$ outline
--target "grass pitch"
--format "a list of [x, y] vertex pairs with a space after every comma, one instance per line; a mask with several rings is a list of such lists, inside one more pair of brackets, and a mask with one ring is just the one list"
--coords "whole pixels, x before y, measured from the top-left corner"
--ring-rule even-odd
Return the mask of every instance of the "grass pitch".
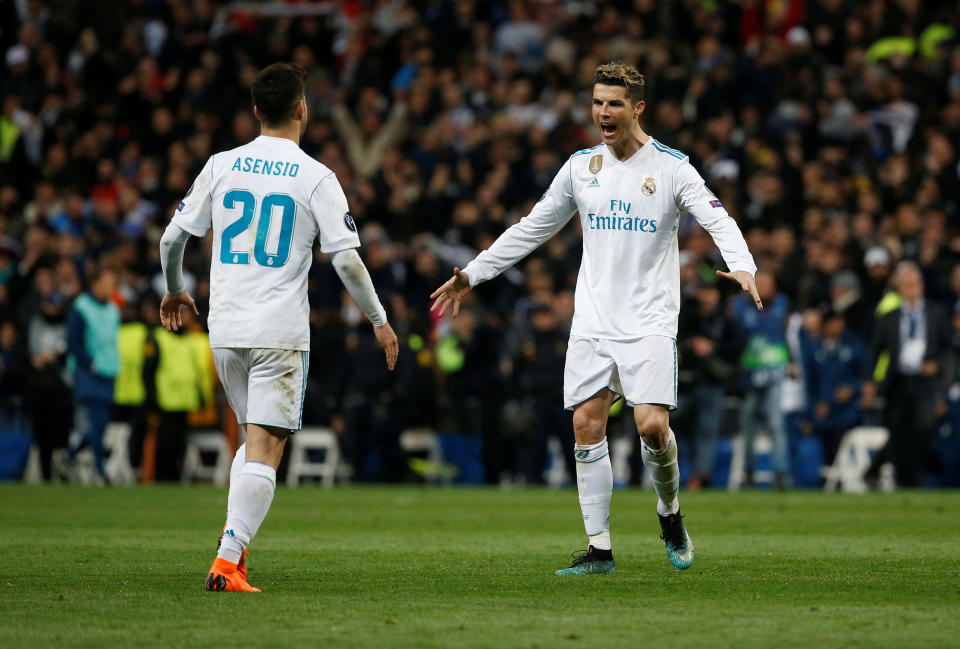
[[697, 551], [694, 567], [677, 574], [666, 561], [650, 491], [616, 491], [613, 503], [613, 536], [618, 575], [558, 578], [552, 575], [584, 541], [575, 491], [400, 488], [279, 489], [272, 510], [251, 549], [250, 582], [265, 591], [259, 595], [204, 592], [203, 585], [223, 519], [225, 491], [208, 488], [151, 487], [102, 489], [8, 485], [0, 488], [0, 647], [242, 647], [517, 647], [550, 649], [556, 647], [839, 647], [956, 647], [960, 633], [960, 493], [925, 492], [859, 496], [812, 493], [683, 493], [680, 498]]

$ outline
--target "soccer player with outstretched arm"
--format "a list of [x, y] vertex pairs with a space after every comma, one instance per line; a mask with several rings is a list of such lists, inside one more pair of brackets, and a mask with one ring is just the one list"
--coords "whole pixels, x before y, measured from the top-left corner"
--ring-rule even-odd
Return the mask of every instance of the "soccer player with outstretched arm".
[[256, 534], [272, 503], [279, 464], [287, 437], [299, 429], [308, 370], [310, 333], [307, 281], [315, 240], [319, 234], [321, 252], [332, 254], [332, 262], [342, 282], [373, 325], [377, 341], [385, 351], [388, 369], [395, 368], [399, 344], [356, 249], [361, 245], [344, 193], [333, 172], [298, 148], [308, 118], [304, 92], [304, 71], [296, 65], [276, 63], [258, 73], [251, 88], [255, 116], [261, 121], [261, 135], [246, 145], [211, 156], [177, 209], [159, 244], [167, 290], [160, 307], [161, 323], [171, 331], [181, 327], [181, 307], [197, 311], [193, 299], [184, 289], [181, 264], [185, 245], [191, 235], [201, 237], [212, 227], [213, 235], [208, 327], [215, 365], [246, 442], [238, 449], [231, 468], [226, 521], [206, 583], [207, 590], [258, 592], [246, 582], [246, 548]]
[[676, 340], [680, 302], [678, 247], [679, 213], [688, 211], [711, 235], [730, 271], [716, 273], [739, 284], [763, 308], [754, 283], [756, 267], [740, 230], [683, 154], [651, 138], [638, 123], [645, 109], [643, 76], [632, 66], [612, 62], [596, 68], [591, 114], [603, 143], [572, 154], [530, 212], [432, 294], [433, 310], [458, 312], [460, 302], [473, 287], [498, 275], [557, 233], [578, 211], [583, 233], [583, 254], [575, 294], [575, 311], [565, 363], [564, 407], [573, 410], [578, 494], [588, 541], [588, 551], [575, 553], [572, 565], [555, 573], [561, 575], [615, 573], [609, 523], [613, 478], [605, 433], [609, 410], [615, 399], [623, 398], [631, 408], [642, 443], [642, 457], [658, 496], [657, 511], [669, 561], [679, 571], [693, 564], [694, 548], [679, 511], [677, 445], [669, 424], [669, 411], [677, 406], [677, 369]]

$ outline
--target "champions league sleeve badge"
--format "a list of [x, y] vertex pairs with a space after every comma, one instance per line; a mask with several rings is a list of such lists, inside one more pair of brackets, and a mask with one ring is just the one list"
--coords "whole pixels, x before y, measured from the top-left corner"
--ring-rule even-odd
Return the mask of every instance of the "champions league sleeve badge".
[[656, 185], [653, 177], [647, 177], [641, 188], [642, 193], [646, 196], [651, 196], [655, 194], [656, 190]]
[[352, 232], [356, 232], [357, 230], [355, 222], [350, 212], [349, 211], [345, 213], [344, 219], [344, 223], [348, 230]]

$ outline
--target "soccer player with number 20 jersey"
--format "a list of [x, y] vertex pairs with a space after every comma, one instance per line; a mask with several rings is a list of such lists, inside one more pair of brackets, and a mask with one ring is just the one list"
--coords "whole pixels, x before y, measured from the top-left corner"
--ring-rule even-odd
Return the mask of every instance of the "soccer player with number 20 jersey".
[[205, 588], [218, 591], [257, 591], [246, 582], [246, 548], [264, 520], [274, 496], [277, 470], [288, 435], [299, 430], [307, 378], [310, 340], [307, 276], [312, 261], [314, 240], [319, 236], [321, 251], [332, 255], [333, 266], [349, 292], [374, 326], [377, 341], [384, 349], [389, 370], [397, 363], [398, 342], [356, 249], [360, 245], [356, 226], [348, 208], [346, 197], [333, 172], [298, 148], [307, 120], [303, 70], [294, 65], [278, 63], [261, 70], [251, 87], [255, 113], [261, 124], [261, 135], [246, 145], [211, 156], [178, 208], [159, 244], [167, 292], [161, 303], [161, 323], [170, 330], [180, 329], [182, 306], [197, 312], [192, 297], [185, 292], [181, 268], [184, 246], [191, 235], [201, 237], [213, 229], [208, 326], [216, 368], [246, 441], [237, 451], [231, 470], [226, 519], [216, 558], [208, 574]]

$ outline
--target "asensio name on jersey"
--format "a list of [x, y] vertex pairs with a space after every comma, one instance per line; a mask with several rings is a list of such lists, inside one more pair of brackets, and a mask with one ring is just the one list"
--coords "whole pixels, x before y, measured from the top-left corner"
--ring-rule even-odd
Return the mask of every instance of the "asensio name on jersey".
[[203, 237], [209, 228], [213, 229], [210, 306], [208, 323], [211, 347], [270, 348], [309, 351], [309, 309], [307, 299], [307, 276], [312, 260], [313, 242], [319, 232], [321, 250], [327, 254], [361, 245], [344, 193], [331, 169], [308, 156], [292, 140], [261, 135], [246, 145], [211, 156], [172, 219], [174, 223], [194, 236]]
[[738, 227], [690, 163], [687, 156], [651, 138], [634, 154], [622, 163], [605, 144], [577, 152], [568, 159], [534, 208], [464, 269], [472, 287], [495, 276], [562, 229], [575, 212], [579, 212], [583, 236], [583, 253], [575, 294], [575, 310], [570, 336], [629, 341], [654, 334], [676, 338], [680, 305], [680, 288], [678, 243], [679, 213], [688, 211], [711, 234], [731, 272], [744, 271], [754, 275], [756, 267]]

